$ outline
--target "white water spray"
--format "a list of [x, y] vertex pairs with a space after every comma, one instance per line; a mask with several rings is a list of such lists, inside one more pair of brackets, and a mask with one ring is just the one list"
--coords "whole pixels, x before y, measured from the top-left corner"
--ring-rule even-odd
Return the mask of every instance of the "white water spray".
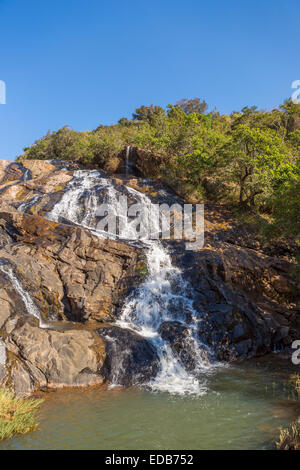
[[[132, 298], [127, 299], [123, 311], [117, 324], [122, 327], [131, 329], [148, 339], [155, 347], [160, 359], [160, 371], [155, 379], [147, 385], [153, 390], [179, 394], [206, 394], [205, 377], [208, 371], [214, 368], [210, 352], [206, 346], [199, 343], [197, 336], [198, 328], [200, 322], [199, 313], [193, 309], [193, 302], [189, 287], [182, 277], [180, 270], [172, 265], [171, 258], [167, 250], [159, 240], [151, 240], [140, 238], [146, 250], [148, 276]], [[130, 240], [132, 234], [136, 234], [133, 224], [122, 211], [119, 201], [121, 191], [115, 187], [109, 179], [103, 177], [98, 171], [75, 171], [73, 180], [69, 183], [63, 196], [48, 215], [48, 219], [58, 221], [63, 218], [87, 228], [100, 237], [104, 236], [103, 232], [97, 231], [95, 213], [100, 204], [105, 201], [114, 209], [115, 215], [121, 218], [123, 226], [122, 238]], [[179, 358], [175, 356], [169, 344], [163, 340], [158, 331], [159, 327], [164, 321], [181, 321], [187, 330], [186, 345], [193, 354], [195, 369], [191, 372], [186, 370]], [[130, 187], [122, 186], [122, 191], [139, 203], [150, 210], [151, 200], [144, 194]], [[115, 360], [115, 368], [122, 367], [119, 360]], [[99, 201], [99, 193], [105, 190], [105, 194]], [[129, 156], [129, 147], [125, 154]], [[117, 369], [114, 375], [118, 376]], [[189, 319], [187, 324], [187, 311]], [[105, 236], [110, 236], [106, 231]]]
[[56, 203], [51, 211], [46, 215], [47, 219], [57, 222], [62, 218], [91, 230], [95, 231], [95, 213], [98, 207], [98, 203], [97, 192], [102, 189], [106, 188], [108, 185], [108, 180], [102, 177], [98, 171], [91, 171], [79, 170], [74, 172], [74, 177], [68, 185], [67, 184], [66, 190], [61, 199]]
[[125, 166], [125, 175], [128, 176], [129, 172], [129, 160], [130, 156], [131, 148], [132, 147], [128, 146], [126, 148]]
[[[157, 377], [147, 385], [153, 390], [164, 391], [179, 394], [201, 394], [206, 393], [205, 380], [199, 381], [198, 375], [213, 368], [208, 348], [200, 344], [196, 338], [199, 320], [192, 306], [192, 299], [187, 296], [186, 292], [188, 287], [182, 277], [180, 270], [172, 265], [171, 257], [159, 242], [153, 242], [147, 253], [148, 276], [143, 284], [139, 288], [136, 296], [131, 298], [124, 308], [118, 324], [123, 327], [131, 328], [152, 342], [156, 348], [160, 359], [161, 369]], [[169, 344], [162, 339], [158, 331], [161, 324], [167, 321], [179, 321], [188, 328], [188, 335], [185, 340], [186, 345], [193, 354], [195, 362], [195, 370], [191, 372], [186, 371], [179, 358], [175, 356]], [[190, 318], [189, 324], [186, 324], [186, 317], [188, 313]]]
[[2, 263], [0, 266], [0, 271], [6, 275], [9, 279], [13, 287], [21, 298], [24, 304], [28, 314], [38, 319], [40, 328], [46, 328], [48, 325], [43, 321], [39, 310], [33, 301], [28, 293], [23, 287], [15, 275], [11, 267], [7, 264]]
[[42, 197], [41, 195], [36, 195], [38, 196], [35, 196], [31, 199], [28, 201], [21, 204], [20, 205], [18, 208], [18, 211], [21, 212], [26, 212], [26, 210], [30, 208], [36, 204]]
[[0, 365], [2, 365], [2, 366], [6, 364], [6, 347], [3, 341], [0, 338]]
[[29, 169], [26, 169], [23, 176], [23, 180], [24, 182], [30, 180], [31, 178], [31, 173]]

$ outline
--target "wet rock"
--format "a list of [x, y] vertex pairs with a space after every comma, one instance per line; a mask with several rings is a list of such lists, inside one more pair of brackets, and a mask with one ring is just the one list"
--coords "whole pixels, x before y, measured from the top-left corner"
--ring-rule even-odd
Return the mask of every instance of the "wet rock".
[[281, 327], [276, 333], [274, 337], [274, 343], [278, 345], [278, 344], [283, 343], [287, 345], [291, 344], [291, 338], [289, 334], [290, 332], [290, 328], [288, 327]]
[[162, 339], [168, 342], [173, 352], [180, 360], [187, 370], [194, 370], [196, 366], [196, 362], [194, 345], [190, 335], [191, 335], [189, 328], [185, 325], [180, 322], [176, 321], [169, 321], [161, 324], [157, 332], [161, 335]]
[[247, 340], [242, 341], [235, 344], [235, 350], [240, 357], [246, 357], [250, 349], [251, 351], [252, 343], [251, 339], [247, 339]]
[[233, 341], [237, 341], [247, 336], [248, 332], [248, 331], [247, 327], [243, 324], [236, 324], [232, 330], [231, 335]]
[[144, 383], [155, 377], [159, 369], [159, 359], [157, 355], [155, 347], [145, 338], [130, 330], [117, 327], [110, 327], [97, 330], [98, 335], [105, 341], [106, 349], [106, 358], [103, 369], [103, 374], [111, 383], [128, 386]]

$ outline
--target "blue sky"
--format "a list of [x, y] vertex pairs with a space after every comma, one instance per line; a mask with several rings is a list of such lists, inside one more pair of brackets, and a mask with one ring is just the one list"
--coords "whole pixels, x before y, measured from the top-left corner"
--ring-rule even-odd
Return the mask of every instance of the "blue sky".
[[300, 79], [299, 54], [299, 34], [300, 0], [230, 0], [226, 1], [176, 0], [133, 0], [108, 2], [99, 0], [26, 0], [0, 0], [0, 79], [7, 83], [7, 104], [0, 106], [0, 158], [14, 159], [22, 150], [47, 132], [68, 125], [77, 130], [93, 129], [100, 124], [111, 124], [123, 116], [129, 117], [136, 107], [142, 104], [156, 104], [165, 106], [182, 98], [203, 97], [212, 108], [216, 105], [221, 112], [231, 112], [254, 104], [262, 108], [272, 108], [291, 95], [291, 81]]

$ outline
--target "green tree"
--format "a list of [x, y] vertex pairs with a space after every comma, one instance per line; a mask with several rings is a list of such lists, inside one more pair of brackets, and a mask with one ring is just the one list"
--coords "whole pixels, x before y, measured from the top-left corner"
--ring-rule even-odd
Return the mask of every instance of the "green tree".
[[162, 107], [151, 104], [152, 105], [148, 106], [143, 105], [139, 108], [136, 109], [132, 116], [134, 120], [145, 121], [149, 121], [147, 122], [151, 123], [151, 119], [157, 115], [164, 115], [165, 113], [164, 109]]
[[205, 100], [201, 101], [201, 99], [197, 97], [192, 99], [187, 99], [185, 98], [180, 100], [176, 103], [186, 114], [190, 114], [195, 113], [203, 114], [207, 111], [208, 107], [208, 105], [205, 101]]
[[257, 196], [266, 197], [270, 197], [276, 185], [288, 178], [288, 176], [293, 170], [293, 166], [289, 161], [287, 148], [275, 131], [268, 129], [262, 129], [252, 128], [247, 125], [243, 124], [236, 127], [232, 133], [229, 141], [222, 150], [222, 154], [227, 165], [225, 174], [228, 180], [237, 183], [239, 190], [239, 200], [241, 205], [254, 207]]
[[273, 214], [274, 222], [271, 226], [271, 232], [273, 237], [283, 237], [285, 236], [294, 237], [300, 242], [300, 177], [298, 177], [286, 182], [275, 195], [273, 207]]
[[300, 130], [300, 105], [295, 103], [293, 103], [291, 99], [289, 99], [284, 102], [284, 104], [279, 107], [282, 111], [282, 117], [283, 123], [286, 129], [288, 134], [295, 131], [296, 130]]

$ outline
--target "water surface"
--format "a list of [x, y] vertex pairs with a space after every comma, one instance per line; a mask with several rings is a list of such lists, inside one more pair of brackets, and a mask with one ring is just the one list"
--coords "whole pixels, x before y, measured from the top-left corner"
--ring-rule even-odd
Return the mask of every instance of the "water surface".
[[40, 410], [40, 427], [38, 431], [1, 443], [0, 449], [171, 449], [272, 449], [278, 436], [279, 428], [287, 426], [300, 412], [298, 399], [293, 387], [287, 382], [286, 364], [279, 365], [259, 364], [252, 362], [245, 365], [221, 369], [201, 379], [208, 393], [198, 396], [181, 396], [137, 389], [126, 389], [118, 388], [107, 390], [96, 388], [67, 391], [58, 391], [45, 394], [45, 401]]

